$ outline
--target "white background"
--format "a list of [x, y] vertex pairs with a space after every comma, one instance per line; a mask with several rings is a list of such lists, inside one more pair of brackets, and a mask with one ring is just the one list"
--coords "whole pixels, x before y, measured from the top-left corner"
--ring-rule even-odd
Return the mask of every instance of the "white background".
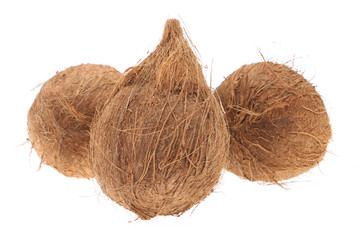
[[[63, 1], [0, 1], [0, 155], [0, 239], [211, 239], [359, 239], [360, 209], [359, 104], [359, 67], [360, 49], [359, 24], [360, 20], [357, 1], [195, 1]], [[95, 180], [83, 180], [66, 178], [46, 165], [38, 172], [39, 159], [35, 152], [30, 156], [30, 144], [23, 144], [27, 137], [26, 127], [27, 112], [40, 88], [32, 89], [65, 68], [83, 63], [108, 64], [122, 71], [135, 64], [158, 44], [166, 18], [181, 18], [200, 54], [206, 77], [210, 82], [210, 70], [212, 61], [212, 87], [218, 86], [225, 77], [244, 64], [261, 61], [260, 50], [266, 59], [283, 63], [289, 61], [313, 83], [323, 98], [329, 113], [333, 130], [333, 138], [324, 161], [313, 170], [287, 183], [285, 190], [277, 186], [249, 182], [225, 172], [215, 192], [198, 206], [179, 217], [158, 217], [149, 221], [135, 221], [136, 215], [125, 210], [109, 200], [102, 194]]]

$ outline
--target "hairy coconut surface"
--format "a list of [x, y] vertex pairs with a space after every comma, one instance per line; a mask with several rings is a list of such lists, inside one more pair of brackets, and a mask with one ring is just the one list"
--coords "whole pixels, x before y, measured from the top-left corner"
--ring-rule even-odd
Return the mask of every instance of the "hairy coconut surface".
[[182, 213], [201, 201], [212, 192], [220, 177], [222, 170], [226, 165], [226, 159], [229, 137], [221, 107], [212, 94], [204, 78], [200, 64], [184, 36], [179, 21], [170, 18], [166, 23], [161, 42], [151, 54], [138, 65], [131, 68], [125, 73], [113, 96], [104, 109], [101, 115], [92, 127], [90, 145], [91, 155], [94, 165], [95, 176], [104, 193], [115, 202], [134, 212], [142, 219], [148, 219], [160, 215], [173, 215]]
[[86, 178], [90, 178], [94, 177], [92, 164], [89, 160], [89, 142], [90, 138], [89, 129], [91, 123], [96, 113], [101, 110], [106, 100], [114, 89], [115, 85], [121, 77], [121, 73], [112, 67], [104, 65], [86, 64], [72, 67], [60, 72], [46, 82], [45, 82], [30, 109], [28, 113], [28, 130], [29, 140], [37, 153], [41, 159], [41, 162], [53, 167], [61, 173], [69, 177]]
[[294, 177], [309, 170], [315, 166], [323, 159], [328, 143], [331, 138], [331, 129], [326, 109], [320, 96], [312, 85], [301, 75], [285, 65], [268, 62], [262, 62], [243, 66], [231, 74], [224, 81], [216, 90], [215, 94], [219, 97], [225, 110], [231, 138], [230, 143], [230, 162], [227, 169], [236, 174], [252, 181], [276, 182]]

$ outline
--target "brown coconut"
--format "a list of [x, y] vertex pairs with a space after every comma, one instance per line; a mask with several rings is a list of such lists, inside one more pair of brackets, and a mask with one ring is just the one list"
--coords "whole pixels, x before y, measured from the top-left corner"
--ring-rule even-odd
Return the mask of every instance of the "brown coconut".
[[120, 205], [135, 213], [142, 219], [149, 219], [159, 215], [176, 215], [184, 212], [202, 200], [212, 192], [220, 177], [222, 170], [226, 164], [226, 157], [229, 138], [220, 105], [213, 96], [204, 78], [200, 64], [184, 36], [178, 20], [170, 19], [166, 23], [161, 41], [155, 50], [145, 59], [141, 63], [125, 72], [122, 80], [118, 87], [118, 91], [112, 98], [92, 127], [90, 147], [91, 155], [94, 165], [95, 176], [104, 193], [111, 199]]
[[224, 81], [216, 90], [216, 94], [220, 99], [225, 110], [231, 138], [228, 170], [251, 181], [277, 182], [298, 176], [317, 165], [323, 159], [329, 141], [331, 137], [331, 129], [328, 116], [323, 102], [316, 90], [303, 76], [285, 65], [268, 62], [262, 62], [243, 66], [231, 74]]
[[58, 73], [46, 82], [45, 82], [30, 109], [28, 113], [28, 130], [29, 140], [44, 164], [51, 166], [64, 175], [69, 177], [86, 178], [90, 178], [94, 177], [92, 164], [89, 160], [89, 127], [95, 114], [101, 110], [106, 100], [114, 89], [115, 83], [121, 78], [121, 73], [112, 67], [104, 65], [86, 64], [72, 67]]

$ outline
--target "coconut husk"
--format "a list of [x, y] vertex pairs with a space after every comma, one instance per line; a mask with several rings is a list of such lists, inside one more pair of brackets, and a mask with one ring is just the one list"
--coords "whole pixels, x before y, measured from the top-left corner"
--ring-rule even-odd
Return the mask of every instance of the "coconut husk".
[[221, 108], [207, 85], [197, 58], [183, 35], [182, 29], [178, 20], [170, 19], [166, 23], [161, 41], [155, 50], [142, 62], [126, 71], [118, 86], [118, 90], [104, 109], [101, 115], [92, 127], [90, 147], [94, 167], [95, 177], [104, 193], [111, 199], [120, 205], [135, 213], [142, 219], [149, 219], [159, 215], [179, 215], [201, 201], [212, 192], [220, 177], [222, 170], [226, 165], [226, 157], [229, 138]]
[[94, 177], [92, 164], [89, 160], [89, 128], [95, 114], [101, 110], [106, 100], [114, 89], [115, 86], [122, 74], [112, 67], [104, 65], [86, 64], [81, 65], [72, 67], [60, 72], [43, 84], [28, 113], [28, 130], [29, 140], [37, 153], [41, 159], [41, 163], [51, 166], [64, 175], [69, 177], [86, 178], [90, 178]]
[[323, 159], [327, 146], [332, 134], [328, 116], [323, 102], [315, 87], [300, 74], [285, 65], [268, 62], [262, 62], [243, 66], [226, 78], [222, 84], [216, 89], [216, 94], [220, 99], [225, 110], [229, 130], [231, 135], [229, 164], [226, 169], [251, 181], [277, 182], [292, 178], [301, 174], [316, 166]]

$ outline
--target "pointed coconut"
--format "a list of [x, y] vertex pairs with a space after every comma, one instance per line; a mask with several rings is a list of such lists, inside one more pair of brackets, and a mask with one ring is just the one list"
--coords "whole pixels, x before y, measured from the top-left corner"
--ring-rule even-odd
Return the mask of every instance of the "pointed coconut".
[[182, 213], [201, 201], [212, 192], [219, 179], [225, 164], [229, 138], [225, 121], [219, 105], [208, 87], [197, 59], [184, 36], [178, 20], [170, 19], [166, 23], [162, 39], [156, 49], [145, 60], [125, 73], [116, 93], [107, 105], [98, 120], [93, 126], [90, 146], [96, 179], [105, 194], [114, 201], [137, 214], [142, 219], [149, 219], [159, 215], [173, 215]]
[[121, 73], [109, 66], [89, 64], [85, 64], [72, 67], [58, 73], [44, 84], [31, 107], [28, 113], [28, 128], [29, 140], [43, 163], [51, 166], [64, 175], [69, 177], [86, 178], [90, 178], [94, 177], [92, 168], [92, 164], [89, 160], [89, 127], [96, 112], [101, 110], [106, 100], [114, 89], [115, 85], [121, 77]]
[[301, 75], [284, 65], [267, 62], [262, 62], [243, 66], [226, 78], [224, 82], [217, 88], [215, 93], [220, 99], [225, 110], [231, 137], [230, 144], [230, 163], [227, 168], [231, 172], [252, 181], [276, 182], [294, 177], [307, 171], [317, 165], [323, 159], [329, 141], [331, 137], [331, 129], [326, 109], [320, 96], [312, 85]]

